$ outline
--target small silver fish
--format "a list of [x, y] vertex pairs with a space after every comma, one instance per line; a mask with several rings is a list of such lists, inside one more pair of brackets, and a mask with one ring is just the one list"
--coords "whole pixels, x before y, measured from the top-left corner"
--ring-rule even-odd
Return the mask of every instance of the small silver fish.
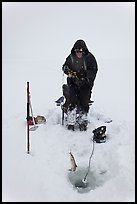
[[69, 171], [75, 171], [77, 167], [77, 165], [74, 157], [72, 153], [70, 152], [69, 151], [70, 156], [71, 168], [70, 167]]

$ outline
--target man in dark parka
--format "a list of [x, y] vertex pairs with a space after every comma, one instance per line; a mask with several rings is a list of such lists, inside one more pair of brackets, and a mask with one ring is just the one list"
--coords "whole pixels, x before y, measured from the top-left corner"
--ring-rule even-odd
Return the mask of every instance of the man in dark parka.
[[67, 101], [68, 110], [72, 110], [77, 106], [83, 114], [87, 114], [89, 110], [89, 102], [91, 97], [92, 89], [94, 85], [94, 80], [95, 80], [98, 69], [98, 67], [97, 62], [94, 56], [88, 49], [85, 42], [82, 40], [77, 40], [71, 50], [71, 51], [70, 55], [66, 58], [65, 64], [64, 62], [62, 69], [66, 75], [68, 75], [67, 79], [67, 83], [69, 88], [69, 98]]

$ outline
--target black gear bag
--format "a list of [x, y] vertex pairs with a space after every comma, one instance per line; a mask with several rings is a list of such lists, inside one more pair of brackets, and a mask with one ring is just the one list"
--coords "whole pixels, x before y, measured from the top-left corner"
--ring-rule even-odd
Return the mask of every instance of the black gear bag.
[[94, 135], [93, 136], [93, 140], [97, 143], [102, 143], [106, 142], [106, 133], [105, 135], [106, 130], [106, 126], [101, 126], [97, 128], [92, 131], [92, 132]]

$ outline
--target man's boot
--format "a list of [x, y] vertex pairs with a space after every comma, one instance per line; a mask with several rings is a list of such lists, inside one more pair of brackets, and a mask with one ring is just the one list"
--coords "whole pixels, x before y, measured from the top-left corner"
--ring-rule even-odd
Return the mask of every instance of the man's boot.
[[86, 131], [87, 129], [88, 122], [87, 113], [85, 112], [80, 111], [79, 116], [79, 127], [80, 131]]
[[67, 122], [68, 128], [69, 130], [73, 130], [74, 132], [74, 128], [76, 121], [76, 108], [72, 109], [74, 110], [69, 110], [67, 114]]

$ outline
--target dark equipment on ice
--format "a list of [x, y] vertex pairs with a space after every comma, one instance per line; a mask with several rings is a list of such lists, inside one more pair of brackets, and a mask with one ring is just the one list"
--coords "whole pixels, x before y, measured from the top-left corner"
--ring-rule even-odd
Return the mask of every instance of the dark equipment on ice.
[[93, 135], [94, 133], [93, 140], [97, 143], [102, 143], [106, 142], [106, 133], [105, 135], [106, 130], [106, 126], [101, 126], [97, 128], [92, 131]]

